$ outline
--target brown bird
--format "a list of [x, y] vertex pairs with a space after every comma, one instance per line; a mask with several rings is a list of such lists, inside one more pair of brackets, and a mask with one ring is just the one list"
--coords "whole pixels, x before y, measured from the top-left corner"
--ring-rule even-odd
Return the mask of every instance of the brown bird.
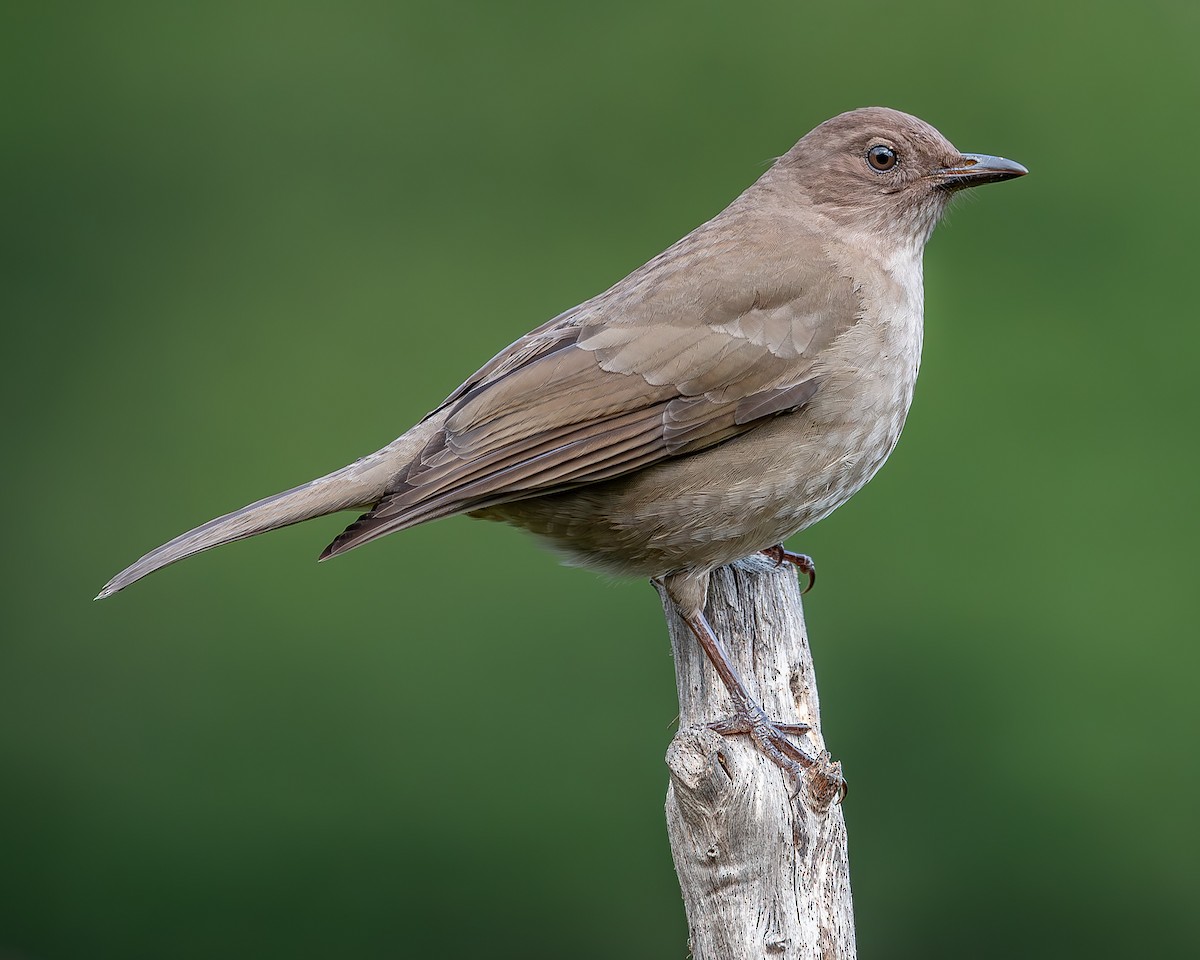
[[395, 531], [456, 513], [501, 520], [531, 531], [576, 564], [660, 580], [734, 698], [735, 716], [712, 725], [724, 734], [749, 733], [763, 752], [793, 774], [813, 760], [786, 737], [798, 727], [773, 723], [747, 691], [703, 613], [710, 570], [759, 551], [798, 563], [812, 575], [811, 563], [778, 544], [829, 514], [867, 483], [894, 448], [909, 409], [921, 355], [923, 324], [922, 250], [952, 197], [960, 189], [1022, 176], [1027, 169], [1004, 158], [961, 153], [931, 125], [896, 110], [874, 107], [842, 114], [814, 128], [722, 212], [601, 294], [545, 323], [496, 355], [418, 424], [387, 446], [347, 467], [204, 524], [149, 553], [110, 581], [98, 597], [107, 597], [160, 568], [206, 549], [351, 507], [367, 510], [320, 555], [323, 560]]

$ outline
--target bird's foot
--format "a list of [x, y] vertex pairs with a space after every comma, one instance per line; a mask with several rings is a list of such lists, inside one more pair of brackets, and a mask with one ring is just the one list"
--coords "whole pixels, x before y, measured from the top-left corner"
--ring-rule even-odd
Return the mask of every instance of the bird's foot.
[[821, 782], [821, 792], [829, 797], [835, 795], [839, 804], [846, 795], [846, 784], [840, 773], [840, 765], [832, 762], [824, 752], [819, 756], [813, 756], [790, 740], [787, 735], [797, 735], [809, 732], [813, 728], [808, 723], [782, 723], [769, 719], [760, 706], [752, 702], [739, 710], [734, 716], [710, 723], [709, 728], [724, 736], [749, 735], [760, 752], [791, 776], [796, 785], [794, 795], [799, 793], [805, 769], [811, 770]]
[[800, 573], [807, 576], [808, 582], [800, 593], [805, 594], [812, 589], [816, 581], [816, 572], [814, 560], [807, 555], [796, 553], [786, 550], [782, 544], [777, 544], [760, 552], [775, 562], [777, 567], [786, 562], [794, 565]]
[[[790, 775], [795, 783], [794, 796], [798, 795], [806, 782], [814, 802], [825, 807], [835, 799], [840, 803], [846, 792], [839, 764], [833, 762], [824, 750], [817, 756], [813, 756], [787, 738], [787, 734], [801, 734], [811, 731], [811, 725], [804, 723], [781, 723], [771, 720], [746, 687], [723, 644], [700, 608], [680, 615], [698, 641], [731, 697], [734, 709], [733, 717], [709, 724], [710, 729], [724, 736], [744, 734], [750, 736], [759, 752]], [[808, 770], [810, 777], [802, 776]]]
[[815, 758], [789, 740], [785, 734], [806, 734], [812, 727], [806, 723], [786, 724], [772, 721], [757, 704], [751, 703], [732, 717], [709, 723], [709, 728], [724, 736], [749, 735], [760, 752], [786, 771], [798, 777], [804, 768], [815, 765]]

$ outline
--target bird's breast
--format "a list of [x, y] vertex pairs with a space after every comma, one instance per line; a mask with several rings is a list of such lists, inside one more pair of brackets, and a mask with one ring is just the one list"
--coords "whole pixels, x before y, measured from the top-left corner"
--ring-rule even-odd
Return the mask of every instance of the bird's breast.
[[872, 478], [896, 446], [910, 407], [920, 364], [923, 336], [923, 292], [919, 263], [915, 270], [882, 271], [859, 284], [863, 305], [861, 319], [830, 347], [821, 365], [825, 381], [806, 414], [807, 428], [796, 450], [799, 471], [812, 479], [806, 486], [803, 525], [817, 521], [850, 498]]

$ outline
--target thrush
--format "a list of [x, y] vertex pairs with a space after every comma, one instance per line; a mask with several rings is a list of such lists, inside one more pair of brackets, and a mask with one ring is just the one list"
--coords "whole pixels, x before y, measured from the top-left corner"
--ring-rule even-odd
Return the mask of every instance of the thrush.
[[804, 565], [805, 559], [782, 550], [781, 542], [831, 513], [871, 480], [895, 446], [910, 406], [921, 356], [923, 328], [923, 248], [956, 191], [1022, 176], [1027, 169], [1007, 158], [961, 153], [930, 124], [893, 109], [871, 107], [838, 115], [811, 130], [724, 210], [607, 290], [559, 315], [499, 352], [415, 426], [386, 446], [335, 472], [203, 524], [150, 552], [111, 580], [98, 595], [106, 598], [160, 568], [205, 550], [311, 518], [353, 508], [366, 511], [323, 551], [322, 560], [419, 523], [461, 513], [524, 527], [574, 563], [615, 574], [657, 579], [698, 640], [732, 696], [734, 716], [712, 723], [723, 734], [750, 734], [761, 751], [793, 774], [813, 759], [787, 737], [799, 727], [772, 722], [747, 690], [703, 612], [710, 571], [758, 551]]

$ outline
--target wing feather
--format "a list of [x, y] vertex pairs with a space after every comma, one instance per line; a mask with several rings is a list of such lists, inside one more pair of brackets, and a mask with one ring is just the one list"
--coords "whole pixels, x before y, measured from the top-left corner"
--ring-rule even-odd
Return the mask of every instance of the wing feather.
[[449, 410], [443, 426], [386, 497], [333, 542], [323, 556], [334, 555], [389, 532], [440, 516], [545, 494], [619, 476], [671, 457], [692, 454], [751, 429], [764, 419], [801, 408], [816, 396], [821, 380], [813, 365], [820, 352], [855, 323], [862, 308], [852, 284], [826, 262], [798, 259], [783, 224], [776, 242], [747, 269], [746, 258], [730, 254], [742, 233], [726, 225], [719, 239], [700, 229], [607, 292], [553, 320], [497, 355], [449, 397], [439, 410]]

